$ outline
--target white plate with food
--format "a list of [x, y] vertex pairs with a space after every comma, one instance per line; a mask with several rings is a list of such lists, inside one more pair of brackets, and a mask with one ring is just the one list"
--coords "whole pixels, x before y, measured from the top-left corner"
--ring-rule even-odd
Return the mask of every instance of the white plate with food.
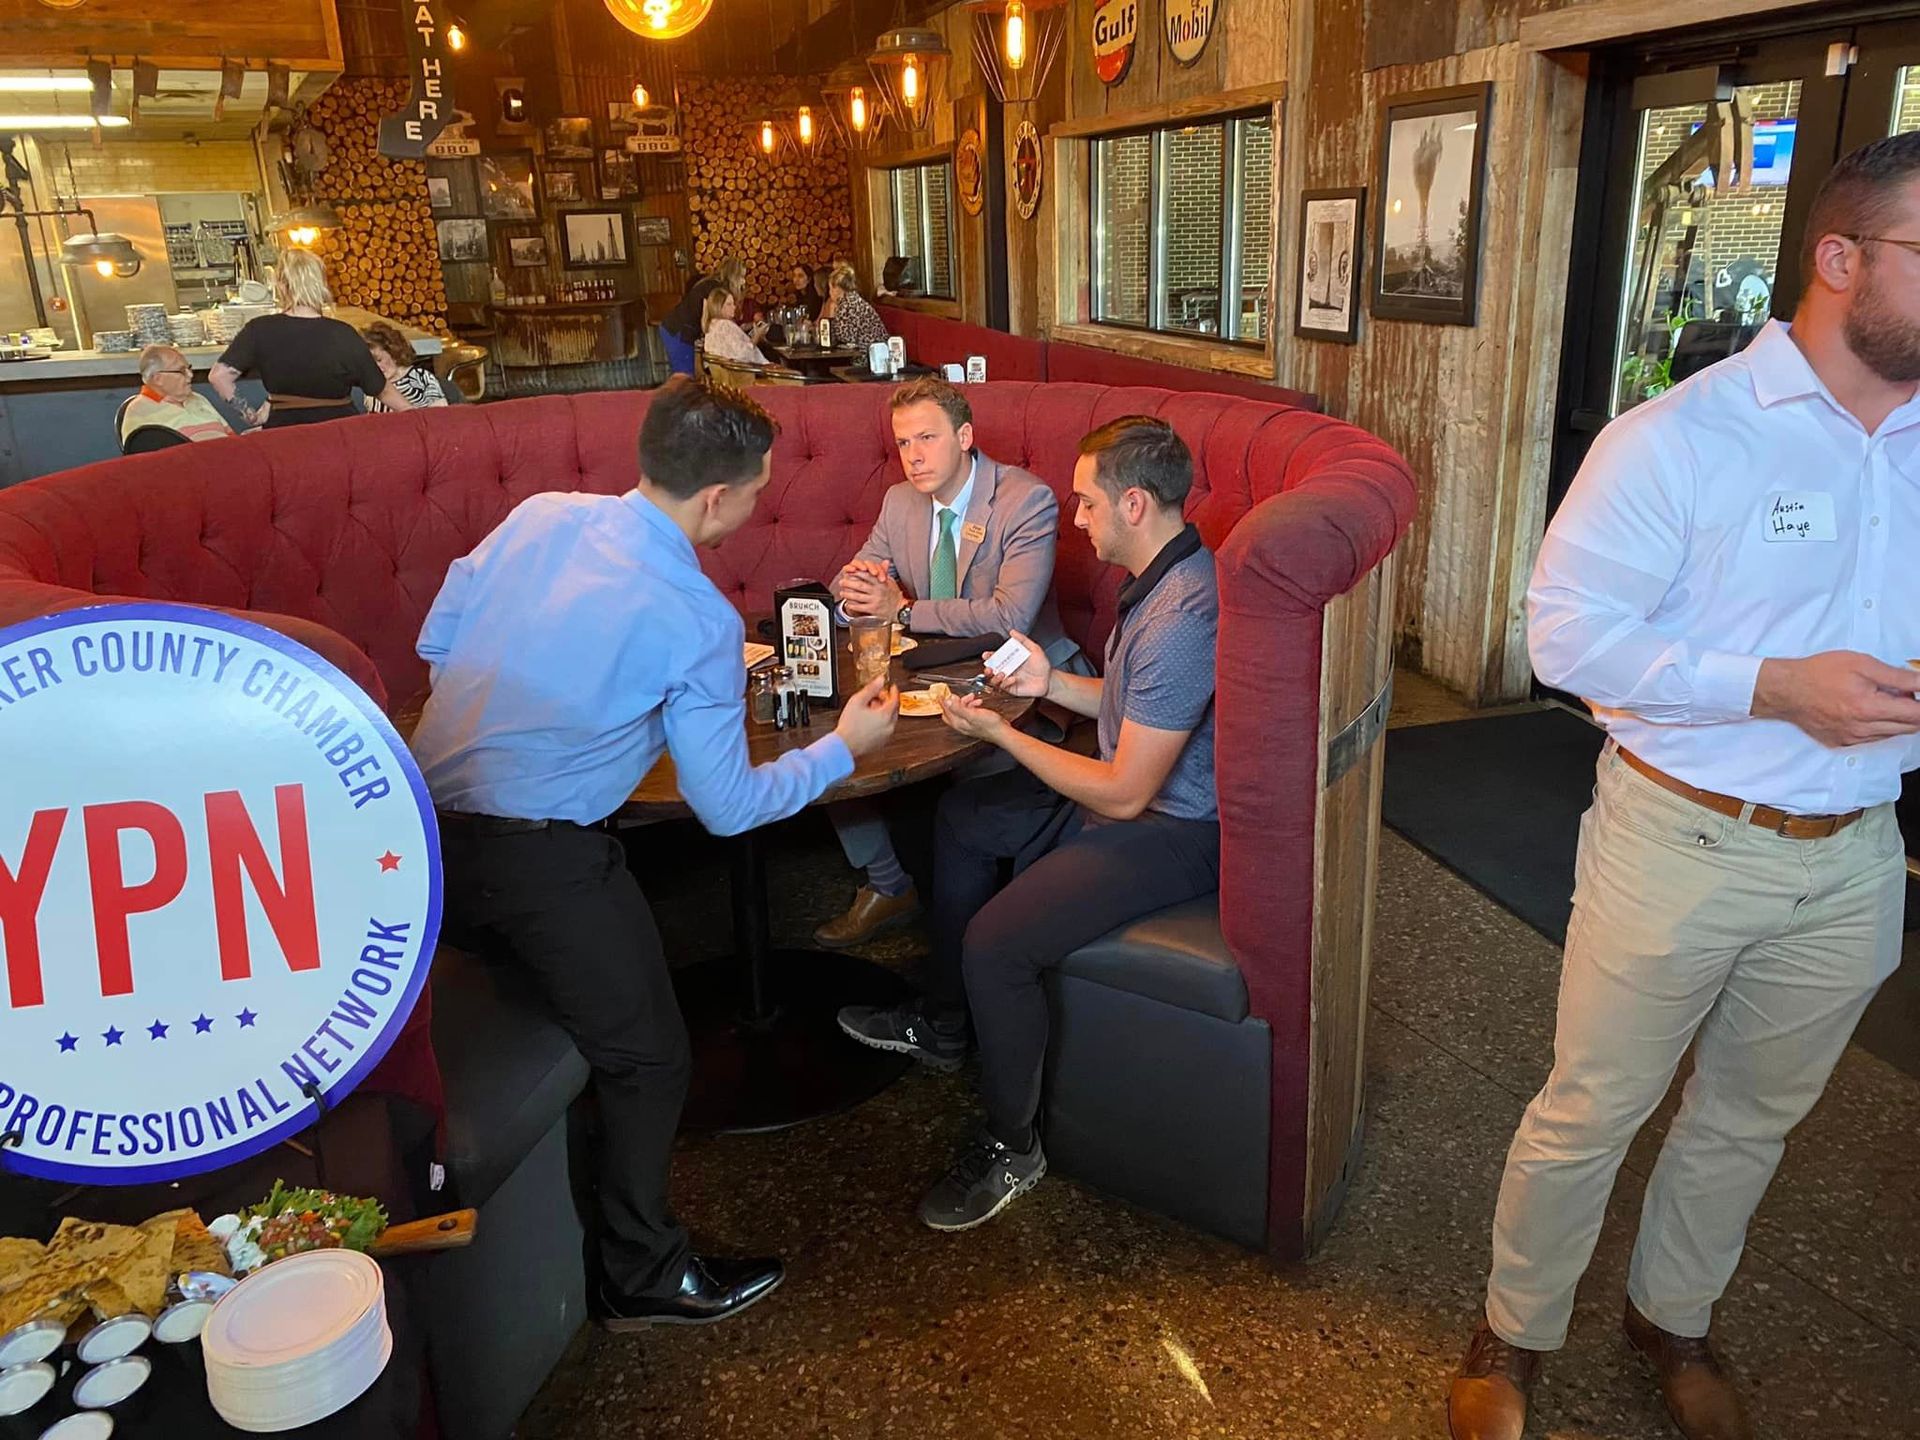
[[923, 690], [902, 691], [900, 698], [900, 713], [904, 716], [918, 718], [937, 716], [942, 713], [942, 701], [952, 693], [950, 688], [945, 682], [936, 682]]

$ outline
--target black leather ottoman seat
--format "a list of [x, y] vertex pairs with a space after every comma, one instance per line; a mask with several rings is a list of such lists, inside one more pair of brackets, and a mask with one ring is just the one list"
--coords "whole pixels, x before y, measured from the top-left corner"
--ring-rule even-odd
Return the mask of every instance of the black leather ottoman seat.
[[1265, 1249], [1270, 1119], [1271, 1036], [1265, 1022], [1250, 1018], [1246, 985], [1222, 938], [1216, 896], [1177, 905], [1120, 928], [1073, 953], [1048, 980], [1054, 1018], [1044, 1105], [1044, 1137], [1051, 1167], [1149, 1209], [1251, 1247]]

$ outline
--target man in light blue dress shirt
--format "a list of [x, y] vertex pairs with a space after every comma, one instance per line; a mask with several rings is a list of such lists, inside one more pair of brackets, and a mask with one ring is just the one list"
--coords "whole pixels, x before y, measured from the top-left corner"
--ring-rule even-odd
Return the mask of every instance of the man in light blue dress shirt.
[[678, 376], [654, 395], [639, 436], [639, 483], [622, 496], [546, 492], [523, 501], [472, 553], [452, 565], [416, 647], [431, 668], [432, 691], [412, 745], [441, 815], [449, 929], [525, 972], [590, 1064], [607, 1134], [599, 1182], [602, 1269], [598, 1305], [609, 1329], [719, 1320], [764, 1297], [782, 1278], [780, 1262], [695, 1256], [666, 1199], [670, 1154], [689, 1075], [688, 1041], [652, 916], [615, 836], [600, 828], [665, 751], [673, 756], [681, 794], [709, 831], [734, 834], [792, 815], [853, 771], [855, 759], [885, 743], [897, 718], [897, 695], [878, 680], [847, 701], [834, 734], [761, 767], [748, 763], [744, 710], [743, 620], [701, 571], [695, 547], [715, 545], [747, 521], [768, 478], [775, 422], [751, 400]]

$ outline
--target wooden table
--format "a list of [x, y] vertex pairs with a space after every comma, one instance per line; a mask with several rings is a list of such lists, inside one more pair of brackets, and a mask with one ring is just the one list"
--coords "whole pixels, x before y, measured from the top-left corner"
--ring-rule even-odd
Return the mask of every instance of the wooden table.
[[816, 346], [780, 345], [767, 343], [762, 347], [791, 367], [805, 371], [829, 371], [831, 367], [867, 359], [866, 347], [837, 346], [830, 349], [822, 349]]
[[[839, 952], [772, 947], [764, 827], [732, 838], [730, 860], [734, 949], [729, 957], [675, 970], [675, 984], [693, 1041], [694, 1073], [682, 1122], [690, 1128], [726, 1132], [762, 1132], [842, 1111], [878, 1093], [909, 1067], [909, 1058], [860, 1046], [839, 1031], [836, 1014], [846, 1004], [895, 1004], [905, 993], [897, 971]], [[987, 748], [953, 730], [938, 716], [901, 716], [889, 741], [813, 804], [873, 796], [950, 772]], [[671, 757], [664, 754], [617, 815], [622, 821], [648, 823], [692, 814], [679, 792]], [[748, 722], [749, 759], [758, 766], [831, 734], [839, 711], [817, 707], [811, 726], [785, 732]], [[934, 679], [966, 680], [979, 666], [948, 666], [909, 677], [895, 660], [894, 679], [904, 687], [923, 688]], [[835, 650], [843, 692], [851, 691], [851, 662], [844, 630], [836, 627]], [[1011, 720], [1022, 718], [1033, 702], [995, 694], [988, 703]]]

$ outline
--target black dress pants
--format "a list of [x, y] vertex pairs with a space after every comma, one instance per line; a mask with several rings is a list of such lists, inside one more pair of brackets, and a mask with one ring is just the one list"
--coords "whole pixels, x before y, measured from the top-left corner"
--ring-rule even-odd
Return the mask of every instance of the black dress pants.
[[612, 1287], [627, 1295], [658, 1297], [676, 1292], [690, 1255], [688, 1238], [671, 1211], [667, 1196], [671, 1152], [690, 1075], [690, 1047], [653, 916], [614, 835], [562, 822], [538, 830], [501, 833], [484, 820], [447, 817], [441, 827], [450, 939], [499, 958], [529, 980], [590, 1065], [605, 1133], [598, 1183], [602, 1264]]
[[[1217, 821], [1178, 820], [1150, 812], [1133, 821], [1104, 821], [1053, 791], [1022, 767], [954, 786], [942, 799], [937, 816], [932, 906], [933, 954], [923, 983], [934, 1010], [970, 1009], [982, 1061], [981, 1089], [991, 1129], [1005, 1140], [1032, 1124], [1038, 1111], [1050, 1019], [1042, 976], [1078, 948], [1126, 922], [1218, 889], [1219, 829]], [[1001, 865], [1014, 863], [1014, 879], [1000, 887]]]

